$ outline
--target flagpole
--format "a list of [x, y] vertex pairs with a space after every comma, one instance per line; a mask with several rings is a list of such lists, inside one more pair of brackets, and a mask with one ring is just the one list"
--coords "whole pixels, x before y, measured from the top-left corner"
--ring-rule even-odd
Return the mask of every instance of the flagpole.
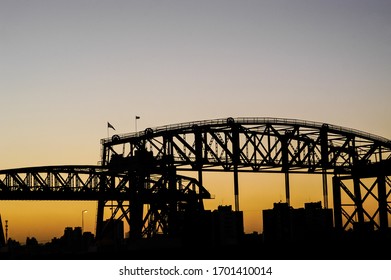
[[107, 134], [109, 139], [109, 130], [111, 127], [114, 131], [115, 129], [108, 121], [107, 123]]
[[140, 119], [140, 116], [137, 116], [136, 114], [135, 119], [135, 132], [137, 132], [137, 120]]

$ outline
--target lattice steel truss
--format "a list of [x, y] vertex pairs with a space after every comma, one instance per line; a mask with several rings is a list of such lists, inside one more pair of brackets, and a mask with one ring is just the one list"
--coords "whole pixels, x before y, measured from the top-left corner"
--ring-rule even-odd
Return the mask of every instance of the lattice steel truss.
[[335, 214], [335, 225], [337, 229], [345, 230], [351, 227], [355, 229], [367, 231], [376, 229], [381, 230], [387, 230], [389, 226], [389, 220], [391, 213], [391, 181], [390, 177], [391, 173], [391, 162], [388, 160], [365, 166], [359, 166], [353, 169], [351, 175], [333, 176], [333, 191]]
[[254, 171], [279, 171], [287, 169], [291, 172], [298, 171], [309, 173], [317, 172], [322, 173], [324, 169], [345, 168], [348, 173], [354, 164], [361, 163], [377, 162], [390, 158], [391, 140], [355, 130], [331, 125], [305, 121], [282, 119], [256, 118], [223, 119], [188, 123], [156, 128], [147, 128], [145, 131], [122, 135], [115, 135], [110, 139], [102, 139], [103, 151], [103, 165], [107, 164], [113, 154], [120, 154], [113, 148], [120, 145], [123, 157], [131, 157], [138, 149], [146, 149], [153, 152], [154, 157], [159, 158], [170, 156], [177, 169], [196, 170], [200, 165], [205, 170], [218, 170], [231, 171], [236, 164], [239, 169]]
[[[98, 207], [97, 234], [98, 239], [105, 231], [105, 227], [109, 227], [110, 223], [103, 223], [104, 209], [111, 209], [110, 222], [125, 220], [133, 229], [138, 227], [139, 231], [134, 230], [134, 235], [149, 237], [159, 234], [165, 234], [176, 235], [180, 234], [177, 229], [167, 226], [175, 219], [186, 213], [186, 215], [203, 210], [203, 199], [211, 198], [209, 192], [199, 184], [195, 179], [180, 175], [176, 175], [168, 180], [166, 175], [162, 174], [150, 175], [140, 183], [127, 173], [115, 171], [98, 166], [44, 166], [14, 169], [0, 171], [0, 200], [88, 200], [99, 201]], [[147, 206], [146, 214], [141, 224], [135, 215], [142, 214], [142, 206]]]
[[[112, 159], [121, 160], [124, 168], [128, 159], [132, 158], [140, 151], [148, 151], [164, 166], [172, 166], [177, 171], [198, 171], [198, 180], [202, 186], [202, 173], [209, 171], [225, 171], [234, 173], [235, 210], [239, 210], [239, 197], [238, 172], [270, 172], [285, 173], [286, 185], [286, 201], [290, 203], [289, 184], [289, 173], [302, 173], [323, 174], [324, 206], [328, 209], [327, 175], [345, 176], [350, 175], [359, 180], [362, 174], [352, 172], [358, 168], [371, 170], [373, 164], [389, 161], [391, 156], [391, 140], [357, 130], [342, 127], [329, 124], [290, 119], [268, 118], [228, 118], [222, 119], [192, 122], [154, 128], [148, 128], [141, 132], [121, 135], [115, 135], [111, 138], [102, 139], [102, 166], [110, 166]], [[345, 215], [345, 204], [334, 204], [337, 222], [343, 214], [347, 224], [352, 224], [353, 219]], [[380, 175], [375, 175], [385, 177], [390, 174], [390, 168], [383, 168]], [[366, 219], [373, 220], [376, 216], [366, 215]], [[376, 198], [380, 204], [384, 203], [383, 198]], [[339, 185], [342, 190], [347, 189]], [[354, 215], [362, 212], [356, 211]]]
[[[0, 171], [0, 200], [14, 199], [23, 200], [98, 200], [97, 221], [97, 238], [104, 233], [104, 222], [105, 210], [111, 209], [110, 221], [123, 220], [127, 222], [130, 228], [130, 236], [137, 238], [154, 236], [158, 234], [173, 235], [179, 234], [181, 230], [178, 221], [190, 213], [195, 213], [203, 210], [203, 199], [210, 198], [210, 194], [203, 186], [203, 172], [215, 171], [232, 172], [234, 182], [235, 210], [239, 212], [239, 172], [273, 172], [285, 174], [286, 199], [289, 205], [289, 173], [323, 174], [324, 207], [328, 209], [327, 175], [333, 175], [333, 193], [335, 226], [343, 230], [351, 226], [362, 226], [368, 222], [378, 229], [386, 229], [391, 212], [388, 199], [390, 195], [391, 157], [391, 140], [360, 131], [329, 124], [288, 119], [268, 118], [228, 118], [222, 119], [199, 121], [145, 129], [144, 131], [121, 135], [101, 140], [102, 148], [102, 160], [100, 166], [54, 166], [21, 168]], [[177, 175], [183, 171], [191, 171], [197, 174], [198, 179]]]

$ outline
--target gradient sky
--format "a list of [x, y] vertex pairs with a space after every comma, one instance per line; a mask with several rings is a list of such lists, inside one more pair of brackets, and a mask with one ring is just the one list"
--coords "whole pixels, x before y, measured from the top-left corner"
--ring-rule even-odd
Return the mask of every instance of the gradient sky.
[[[107, 137], [107, 120], [116, 128], [116, 133], [127, 133], [135, 130], [135, 115], [141, 116], [137, 124], [137, 130], [182, 122], [231, 117], [276, 117], [309, 120], [344, 126], [391, 138], [391, 46], [391, 2], [384, 0], [285, 0], [235, 0], [178, 0], [144, 1], [26, 0], [0, 0], [0, 74], [1, 112], [0, 169], [30, 166], [72, 164], [97, 164], [100, 159], [100, 139]], [[85, 216], [86, 230], [94, 231], [96, 205], [92, 203], [40, 202], [0, 202], [0, 215], [9, 221], [9, 236], [23, 242], [27, 236], [35, 236], [39, 241], [61, 236], [65, 226], [81, 226], [81, 210], [89, 208]], [[246, 231], [260, 230], [259, 226], [251, 223], [261, 215], [257, 202], [244, 203], [245, 199], [261, 189], [251, 187], [259, 177], [242, 185], [241, 205], [255, 215], [245, 219]], [[270, 181], [278, 190], [264, 208], [272, 208], [272, 201], [284, 200], [283, 180]], [[232, 203], [232, 187], [220, 196], [216, 190], [215, 205]], [[321, 200], [305, 191], [298, 191], [303, 194], [296, 207], [303, 207], [303, 201]], [[46, 222], [29, 222], [43, 215]], [[232, 179], [228, 178], [226, 184], [232, 185]], [[262, 198], [270, 195], [263, 191]]]

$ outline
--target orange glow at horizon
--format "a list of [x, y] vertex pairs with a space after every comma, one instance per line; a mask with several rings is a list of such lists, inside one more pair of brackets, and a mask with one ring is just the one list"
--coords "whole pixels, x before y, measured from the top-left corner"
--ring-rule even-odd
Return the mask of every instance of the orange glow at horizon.
[[[24, 243], [27, 237], [35, 237], [40, 243], [50, 242], [52, 238], [62, 236], [66, 227], [82, 227], [82, 211], [87, 208], [88, 212], [84, 214], [84, 231], [90, 231], [95, 235], [97, 202], [93, 201], [0, 201], [0, 211], [3, 221], [8, 220], [8, 237], [18, 241]], [[239, 173], [239, 210], [243, 212], [245, 233], [257, 232], [262, 234], [262, 209], [273, 209], [273, 202], [286, 202], [284, 174], [275, 173]], [[231, 205], [234, 211], [233, 173], [205, 172], [203, 176], [204, 186], [211, 194], [214, 199], [204, 199], [204, 209], [213, 211], [220, 205]], [[290, 175], [290, 203], [293, 208], [299, 208], [304, 207], [304, 203], [321, 201], [323, 206], [323, 199], [321, 175], [300, 174]], [[105, 207], [105, 220], [110, 215], [109, 210]], [[329, 192], [329, 208], [331, 208], [331, 196]], [[125, 233], [129, 230], [129, 226], [125, 223]]]

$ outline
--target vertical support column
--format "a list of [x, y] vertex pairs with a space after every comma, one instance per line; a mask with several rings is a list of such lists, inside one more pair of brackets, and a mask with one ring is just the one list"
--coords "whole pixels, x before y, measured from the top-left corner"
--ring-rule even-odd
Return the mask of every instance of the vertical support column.
[[5, 241], [4, 245], [8, 245], [8, 220], [5, 220], [5, 231], [6, 229], [5, 237]]
[[144, 187], [144, 179], [142, 174], [138, 174], [136, 175], [132, 175], [129, 179], [130, 184], [129, 189], [130, 193], [129, 208], [129, 228], [130, 226], [129, 237], [132, 239], [139, 239], [142, 237], [143, 217], [143, 203], [144, 199], [142, 196], [142, 190]]
[[286, 199], [286, 203], [287, 203], [289, 207], [290, 205], [290, 189], [289, 176], [289, 172], [285, 172], [285, 185]]
[[233, 165], [234, 171], [233, 169], [234, 175], [234, 189], [235, 207], [235, 211], [240, 211], [239, 204], [239, 188], [238, 169], [238, 165], [240, 161], [240, 157], [239, 138], [239, 132], [238, 127], [236, 124], [232, 124], [232, 131], [233, 151]]
[[144, 224], [144, 204], [146, 201], [146, 196], [148, 195], [145, 190], [147, 187], [147, 179], [150, 175], [151, 170], [154, 164], [154, 160], [152, 152], [148, 152], [145, 146], [146, 144], [144, 140], [136, 151], [135, 149], [134, 156], [131, 158], [134, 162], [134, 167], [128, 170], [129, 182], [129, 228], [130, 226], [129, 237], [132, 239], [138, 239], [142, 238], [142, 232]]
[[323, 169], [322, 176], [323, 190], [324, 204], [324, 208], [327, 209], [328, 209], [328, 189], [327, 178], [327, 174], [325, 169]]
[[334, 175], [332, 179], [333, 194], [334, 214], [334, 224], [335, 228], [338, 233], [341, 233], [343, 228], [342, 221], [342, 210], [341, 197], [340, 178], [336, 175]]
[[[104, 209], [106, 201], [102, 199], [99, 199], [97, 205], [97, 211], [96, 226], [96, 230], [95, 235], [97, 240], [100, 240], [103, 236], [103, 225], [104, 213]], [[99, 191], [102, 195], [104, 193], [106, 185], [107, 175], [105, 174], [101, 174], [99, 180]]]
[[328, 157], [329, 153], [328, 148], [328, 126], [327, 124], [323, 124], [320, 130], [320, 138], [321, 152], [321, 156], [322, 174], [323, 192], [324, 204], [324, 208], [328, 210], [328, 195], [327, 176], [327, 168], [328, 170], [330, 164], [329, 161]]
[[167, 174], [169, 194], [171, 196], [168, 198], [169, 204], [167, 221], [168, 225], [168, 232], [169, 236], [178, 236], [180, 233], [180, 226], [177, 207], [177, 199], [178, 194], [177, 193], [176, 176], [176, 172], [175, 167], [172, 165], [170, 165]]
[[358, 154], [356, 150], [355, 140], [353, 136], [352, 138], [348, 148], [349, 150], [349, 155], [351, 159], [353, 165], [352, 166], [353, 189], [354, 193], [354, 201], [356, 209], [357, 217], [358, 229], [364, 229], [364, 215], [363, 202], [361, 192], [361, 179], [362, 173], [364, 170], [361, 165], [362, 165], [358, 158]]
[[203, 174], [202, 170], [203, 166], [202, 149], [202, 137], [201, 132], [197, 126], [193, 126], [195, 138], [195, 161], [194, 166], [198, 172], [198, 182], [199, 182], [202, 187], [203, 185]]
[[198, 181], [201, 186], [203, 186], [203, 177], [202, 166], [198, 168]]
[[377, 179], [378, 185], [378, 192], [379, 212], [379, 216], [380, 230], [385, 231], [389, 230], [388, 229], [388, 221], [387, 214], [388, 216], [387, 205], [386, 184], [385, 175], [381, 174], [380, 174]]
[[234, 167], [234, 188], [235, 206], [235, 211], [240, 211], [239, 204], [239, 189], [238, 172], [236, 164]]
[[358, 223], [360, 228], [363, 228], [364, 222], [364, 213], [363, 209], [361, 192], [360, 185], [360, 179], [356, 172], [354, 172], [353, 176], [353, 180], [354, 194], [355, 200], [354, 202], [356, 206], [357, 212], [357, 217]]
[[282, 159], [281, 157], [282, 163], [282, 171], [285, 172], [285, 186], [286, 198], [286, 202], [290, 207], [290, 193], [289, 174], [289, 169], [288, 150], [288, 141], [290, 132], [287, 131], [284, 135], [280, 137], [281, 145]]
[[101, 159], [102, 159], [100, 163], [102, 166], [107, 165], [109, 161], [108, 160], [108, 156], [106, 152], [107, 149], [105, 145], [102, 145], [101, 148]]
[[165, 163], [165, 171], [168, 190], [167, 205], [168, 209], [167, 218], [167, 224], [168, 226], [167, 231], [168, 235], [172, 237], [180, 235], [180, 226], [181, 226], [179, 222], [177, 205], [178, 201], [177, 185], [176, 178], [176, 170], [173, 160], [174, 156], [173, 155], [174, 152], [173, 147], [173, 139], [172, 135], [167, 135], [163, 137], [166, 144], [166, 154], [168, 159]]
[[[107, 200], [103, 200], [102, 198], [98, 200], [97, 205], [96, 229], [95, 235], [97, 240], [99, 240], [103, 238], [104, 222], [104, 209], [107, 202]], [[102, 143], [102, 149], [101, 162], [100, 162], [102, 166], [106, 166], [109, 165], [110, 161], [110, 150], [109, 145], [103, 142]], [[99, 177], [98, 187], [101, 194], [100, 197], [103, 197], [103, 195], [107, 187], [108, 175], [106, 174], [100, 174]]]
[[97, 213], [96, 230], [96, 231], [95, 235], [97, 240], [99, 240], [102, 238], [103, 232], [103, 225], [104, 209], [105, 201], [101, 200], [98, 200]]

